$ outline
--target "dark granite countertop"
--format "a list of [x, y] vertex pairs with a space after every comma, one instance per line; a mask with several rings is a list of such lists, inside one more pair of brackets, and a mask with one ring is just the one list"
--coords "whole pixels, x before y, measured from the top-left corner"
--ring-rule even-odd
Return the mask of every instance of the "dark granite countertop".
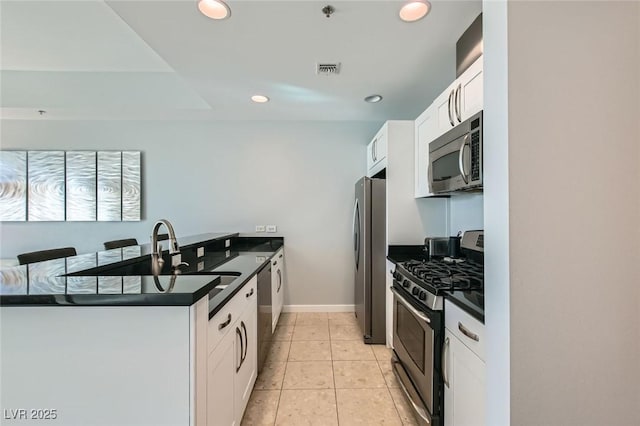
[[[283, 237], [237, 238], [238, 234], [221, 233], [200, 235], [178, 238], [183, 259], [190, 263], [184, 274], [152, 276], [148, 272], [150, 245], [134, 246], [13, 267], [0, 270], [0, 305], [110, 306], [115, 305], [144, 306], [189, 306], [208, 294], [210, 315], [214, 314], [263, 267], [283, 244]], [[199, 247], [205, 247], [205, 256], [198, 258], [196, 252]], [[165, 265], [171, 264], [166, 254], [165, 254]], [[228, 286], [217, 288], [223, 281]]]

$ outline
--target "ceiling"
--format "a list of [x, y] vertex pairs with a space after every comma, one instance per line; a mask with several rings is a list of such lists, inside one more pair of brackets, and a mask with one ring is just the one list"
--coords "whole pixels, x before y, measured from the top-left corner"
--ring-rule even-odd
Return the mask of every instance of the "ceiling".
[[[4, 119], [125, 119], [234, 120], [330, 120], [383, 121], [389, 119], [415, 119], [455, 77], [455, 42], [481, 11], [481, 1], [432, 1], [432, 10], [427, 17], [414, 23], [403, 23], [397, 15], [402, 1], [267, 1], [227, 0], [233, 14], [227, 20], [213, 21], [200, 14], [195, 0], [143, 0], [7, 1], [0, 2], [0, 114]], [[339, 75], [316, 75], [317, 62], [341, 62]], [[270, 96], [270, 103], [256, 105], [249, 100], [254, 93]], [[362, 98], [372, 94], [383, 95], [382, 103], [366, 104]], [[328, 19], [320, 10], [328, 3], [335, 7], [335, 13]]]

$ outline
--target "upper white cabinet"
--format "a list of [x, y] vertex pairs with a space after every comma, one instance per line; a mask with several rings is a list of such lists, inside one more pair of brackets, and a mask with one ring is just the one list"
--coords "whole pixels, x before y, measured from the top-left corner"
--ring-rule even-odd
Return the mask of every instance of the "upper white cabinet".
[[429, 189], [428, 181], [429, 153], [429, 142], [433, 140], [438, 130], [438, 118], [436, 104], [432, 104], [429, 108], [422, 113], [415, 121], [415, 153], [414, 157], [415, 163], [415, 197], [418, 198], [432, 195]]
[[284, 250], [282, 247], [273, 257], [271, 261], [271, 268], [272, 280], [271, 284], [272, 300], [272, 332], [274, 332], [283, 306], [284, 296]]
[[428, 186], [429, 143], [483, 109], [483, 59], [481, 55], [465, 72], [442, 92], [434, 101], [415, 121], [415, 194], [416, 198], [431, 196]]
[[434, 138], [436, 138], [483, 109], [483, 56], [480, 56], [475, 62], [442, 93], [436, 99], [433, 103], [437, 112], [437, 129]]
[[475, 114], [479, 112], [483, 109], [483, 56], [480, 56], [458, 79], [458, 94], [456, 110], [459, 117], [458, 122], [464, 121]]
[[484, 346], [485, 340], [484, 325], [450, 302], [445, 301], [445, 341], [443, 349], [443, 378], [445, 382], [445, 426], [453, 426], [468, 425], [481, 426], [485, 424], [485, 375]]
[[387, 124], [385, 124], [376, 135], [367, 147], [367, 176], [371, 177], [387, 167], [387, 155], [388, 137]]

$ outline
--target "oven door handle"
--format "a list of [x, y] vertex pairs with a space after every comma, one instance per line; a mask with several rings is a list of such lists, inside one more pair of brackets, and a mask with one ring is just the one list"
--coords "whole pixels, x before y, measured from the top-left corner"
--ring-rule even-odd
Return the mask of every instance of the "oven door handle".
[[395, 288], [391, 287], [391, 291], [395, 294], [398, 299], [402, 304], [404, 306], [408, 309], [411, 313], [427, 323], [431, 324], [431, 319], [426, 316], [411, 305], [408, 302]]

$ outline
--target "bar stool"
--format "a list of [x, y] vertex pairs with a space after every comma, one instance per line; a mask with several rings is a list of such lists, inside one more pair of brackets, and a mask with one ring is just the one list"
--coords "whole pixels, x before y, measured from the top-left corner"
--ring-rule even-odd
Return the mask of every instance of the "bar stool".
[[77, 254], [75, 247], [66, 247], [64, 248], [58, 248], [32, 252], [24, 253], [17, 255], [18, 261], [20, 265], [28, 264], [38, 262], [55, 259], [67, 257], [76, 256]]

